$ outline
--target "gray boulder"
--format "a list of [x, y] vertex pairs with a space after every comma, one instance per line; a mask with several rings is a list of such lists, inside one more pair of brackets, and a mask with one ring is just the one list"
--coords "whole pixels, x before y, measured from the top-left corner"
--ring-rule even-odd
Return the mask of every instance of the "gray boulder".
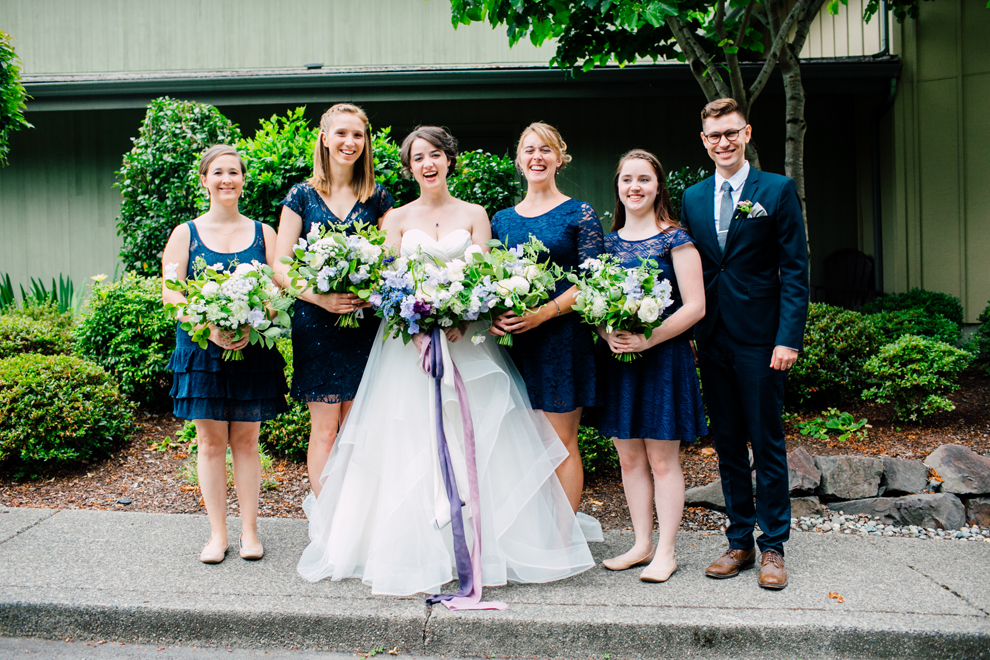
[[883, 474], [880, 485], [879, 494], [889, 496], [919, 493], [925, 490], [928, 483], [928, 467], [921, 461], [908, 460], [885, 457], [882, 458]]
[[791, 517], [795, 518], [810, 517], [818, 514], [824, 508], [819, 499], [815, 496], [809, 496], [805, 497], [791, 497]]
[[990, 494], [990, 459], [978, 454], [968, 447], [950, 444], [940, 446], [925, 459], [924, 464], [936, 471], [943, 481], [942, 491], [966, 495], [977, 495]]
[[813, 461], [821, 473], [821, 483], [818, 492], [822, 499], [828, 501], [870, 498], [878, 495], [880, 482], [883, 471], [883, 465], [880, 459], [857, 456], [816, 456]]
[[813, 457], [801, 446], [787, 454], [787, 461], [790, 493], [795, 494], [814, 493], [820, 484], [821, 478], [821, 472], [815, 465]]
[[968, 524], [984, 527], [990, 526], [990, 497], [977, 497], [964, 500], [966, 512], [966, 519]]
[[685, 491], [685, 505], [692, 506], [702, 506], [708, 508], [725, 512], [725, 502], [720, 479], [704, 486], [690, 488]]
[[966, 513], [962, 502], [956, 496], [949, 493], [917, 494], [896, 498], [883, 497], [842, 502], [841, 509], [845, 514], [866, 514], [872, 516], [880, 516], [882, 522], [899, 526], [914, 525], [927, 528], [939, 528], [949, 530], [957, 530], [966, 523]]

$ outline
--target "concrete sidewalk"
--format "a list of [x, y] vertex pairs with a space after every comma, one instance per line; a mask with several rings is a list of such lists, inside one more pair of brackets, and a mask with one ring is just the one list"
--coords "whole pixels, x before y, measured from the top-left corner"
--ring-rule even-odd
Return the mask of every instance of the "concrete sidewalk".
[[[443, 606], [427, 607], [422, 597], [378, 597], [358, 581], [307, 583], [296, 575], [295, 565], [308, 539], [304, 520], [264, 519], [260, 523], [267, 554], [261, 562], [244, 562], [235, 551], [239, 520], [231, 520], [232, 549], [224, 563], [207, 567], [196, 560], [209, 530], [204, 516], [0, 508], [0, 635], [26, 637], [100, 639], [165, 644], [314, 649], [353, 653], [382, 647], [406, 654], [460, 656], [519, 656], [549, 658], [802, 658], [990, 658], [990, 544], [794, 533], [787, 549], [790, 586], [779, 593], [758, 589], [755, 570], [725, 582], [704, 578], [703, 569], [726, 548], [723, 536], [683, 532], [678, 538], [678, 571], [666, 585], [640, 583], [637, 569], [615, 574], [598, 567], [572, 579], [545, 585], [513, 585], [485, 590], [486, 597], [510, 603], [504, 612], [449, 612]], [[616, 554], [631, 543], [631, 533], [608, 532], [605, 543], [591, 544], [596, 560]], [[842, 594], [843, 604], [829, 597], [829, 593]]]

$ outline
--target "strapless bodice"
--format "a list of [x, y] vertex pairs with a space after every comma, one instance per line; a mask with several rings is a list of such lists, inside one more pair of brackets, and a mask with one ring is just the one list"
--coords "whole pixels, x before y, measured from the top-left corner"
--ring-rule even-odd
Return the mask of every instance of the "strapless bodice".
[[472, 243], [471, 233], [465, 229], [457, 229], [445, 235], [438, 240], [419, 229], [413, 229], [403, 233], [400, 250], [401, 256], [408, 257], [416, 253], [417, 248], [421, 248], [423, 252], [443, 261], [447, 262], [463, 257], [467, 249]]

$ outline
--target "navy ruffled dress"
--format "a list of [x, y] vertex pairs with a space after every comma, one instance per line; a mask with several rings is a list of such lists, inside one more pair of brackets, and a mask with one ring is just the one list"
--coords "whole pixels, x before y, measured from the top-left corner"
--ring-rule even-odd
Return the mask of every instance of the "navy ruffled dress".
[[[685, 333], [652, 347], [630, 362], [624, 362], [613, 358], [606, 342], [598, 342], [599, 431], [607, 437], [691, 441], [708, 434], [692, 349], [689, 344], [690, 332]], [[626, 241], [615, 232], [605, 235], [605, 250], [619, 259], [625, 268], [638, 266], [645, 257], [658, 262], [663, 277], [671, 281], [673, 304], [664, 311], [664, 317], [673, 314], [682, 304], [673, 268], [671, 249], [694, 241], [684, 230], [675, 228], [643, 240]]]
[[[359, 328], [348, 328], [337, 325], [339, 316], [307, 301], [296, 300], [292, 322], [293, 368], [291, 396], [299, 401], [310, 402], [339, 403], [353, 399], [360, 383], [380, 322], [370, 310], [364, 310], [364, 318], [358, 321]], [[393, 198], [383, 186], [377, 184], [373, 193], [365, 202], [357, 201], [344, 220], [337, 218], [309, 182], [294, 185], [280, 205], [288, 207], [303, 218], [303, 236], [310, 231], [313, 224], [328, 225], [353, 224], [359, 222], [377, 226], [379, 220], [394, 204]]]
[[[187, 332], [177, 327], [176, 347], [167, 366], [174, 373], [171, 394], [174, 400], [173, 412], [177, 417], [190, 420], [205, 419], [232, 422], [255, 422], [274, 419], [278, 414], [287, 410], [285, 394], [288, 390], [284, 374], [285, 361], [277, 349], [250, 344], [243, 349], [243, 361], [226, 361], [222, 359], [223, 349], [209, 341], [205, 350], [193, 342]], [[190, 232], [189, 264], [186, 277], [192, 277], [192, 265], [197, 257], [203, 257], [209, 265], [220, 263], [226, 271], [233, 263], [248, 263], [254, 260], [266, 262], [265, 241], [262, 223], [255, 221], [255, 239], [248, 249], [234, 253], [219, 253], [208, 248], [201, 239], [194, 223], [186, 222]]]
[[[561, 413], [596, 404], [595, 382], [596, 374], [592, 333], [575, 312], [552, 319], [533, 329], [514, 336], [513, 345], [507, 349], [526, 384], [532, 407], [547, 412]], [[559, 265], [566, 271], [574, 272], [584, 260], [598, 256], [604, 251], [602, 226], [591, 205], [571, 198], [538, 217], [523, 217], [511, 207], [497, 212], [491, 220], [493, 237], [511, 247], [527, 241], [532, 234], [549, 249], [549, 257], [544, 253], [541, 257]], [[573, 285], [562, 278], [553, 294], [555, 298]]]

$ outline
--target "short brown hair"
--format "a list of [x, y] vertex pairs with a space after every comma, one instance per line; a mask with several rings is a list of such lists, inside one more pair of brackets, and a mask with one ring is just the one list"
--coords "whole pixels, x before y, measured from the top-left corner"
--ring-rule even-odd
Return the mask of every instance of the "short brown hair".
[[434, 126], [418, 126], [404, 138], [400, 148], [400, 158], [402, 166], [402, 175], [407, 178], [411, 177], [410, 164], [410, 154], [412, 143], [417, 139], [423, 139], [434, 147], [441, 150], [450, 161], [447, 174], [448, 178], [454, 173], [457, 161], [458, 149], [458, 142], [445, 128]]
[[655, 155], [642, 149], [633, 149], [621, 157], [615, 172], [613, 187], [615, 198], [615, 209], [611, 231], [617, 231], [625, 226], [626, 216], [625, 208], [620, 199], [618, 189], [619, 178], [623, 167], [629, 160], [637, 159], [645, 161], [652, 167], [657, 177], [658, 187], [654, 205], [654, 215], [659, 229], [661, 221], [671, 226], [680, 228], [680, 224], [673, 216], [669, 192], [663, 167]]
[[517, 166], [521, 169], [519, 154], [521, 150], [523, 141], [529, 133], [536, 133], [541, 140], [554, 151], [561, 162], [557, 171], [564, 169], [568, 163], [572, 160], [571, 156], [567, 154], [567, 146], [557, 129], [550, 125], [544, 122], [533, 122], [522, 131], [517, 144], [517, 155], [515, 161]]
[[209, 167], [213, 160], [221, 156], [228, 155], [234, 156], [238, 159], [242, 175], [246, 174], [246, 167], [245, 162], [237, 150], [232, 146], [225, 144], [216, 144], [209, 148], [202, 154], [198, 170], [201, 178], [206, 177], [209, 170]]
[[706, 118], [717, 118], [734, 113], [738, 113], [743, 118], [744, 122], [749, 123], [746, 115], [742, 108], [736, 100], [731, 98], [721, 98], [710, 102], [704, 106], [701, 112], [702, 129], [704, 130], [704, 126]]
[[322, 136], [331, 133], [335, 116], [344, 113], [353, 114], [363, 123], [365, 143], [361, 156], [355, 164], [351, 182], [351, 187], [359, 201], [364, 202], [371, 197], [376, 185], [374, 174], [372, 143], [369, 120], [365, 112], [358, 106], [347, 103], [339, 103], [330, 107], [321, 117], [320, 128], [314, 148], [313, 165], [313, 175], [308, 181], [313, 188], [327, 195], [331, 195], [332, 181], [329, 150], [323, 143]]

